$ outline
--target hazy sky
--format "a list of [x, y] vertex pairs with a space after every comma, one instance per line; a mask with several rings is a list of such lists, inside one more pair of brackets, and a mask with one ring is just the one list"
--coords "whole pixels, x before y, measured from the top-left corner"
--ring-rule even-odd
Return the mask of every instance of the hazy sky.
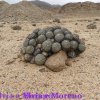
[[[45, 1], [52, 4], [61, 4], [62, 5], [69, 2], [84, 2], [84, 1], [91, 1], [91, 2], [100, 2], [100, 0], [41, 0], [41, 1]], [[10, 3], [15, 3], [21, 1], [21, 0], [4, 0]], [[32, 1], [32, 0], [31, 1]], [[34, 1], [34, 0], [33, 0]]]

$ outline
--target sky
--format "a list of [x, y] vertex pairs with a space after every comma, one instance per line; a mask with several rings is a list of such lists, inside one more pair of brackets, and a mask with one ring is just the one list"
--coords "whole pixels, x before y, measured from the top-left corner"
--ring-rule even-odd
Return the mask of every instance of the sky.
[[[60, 5], [63, 5], [63, 4], [69, 3], [69, 2], [85, 2], [85, 1], [91, 1], [91, 2], [100, 2], [100, 0], [41, 0], [41, 1], [45, 1], [51, 4], [60, 4]], [[9, 2], [9, 3], [15, 3], [21, 1], [21, 0], [3, 0]], [[31, 1], [32, 1], [32, 0]], [[34, 1], [34, 0], [33, 0]]]

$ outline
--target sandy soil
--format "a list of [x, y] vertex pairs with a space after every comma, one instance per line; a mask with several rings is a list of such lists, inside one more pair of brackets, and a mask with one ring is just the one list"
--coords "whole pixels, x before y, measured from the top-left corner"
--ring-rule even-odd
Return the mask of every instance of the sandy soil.
[[[100, 100], [100, 21], [95, 21], [93, 20], [97, 18], [79, 18], [81, 19], [75, 18], [71, 18], [67, 19], [62, 19], [60, 25], [69, 29], [73, 32], [75, 32], [80, 35], [80, 38], [85, 38], [86, 42], [86, 46], [87, 48], [85, 52], [78, 57], [74, 59], [71, 59], [72, 66], [69, 67], [69, 68], [57, 73], [51, 71], [45, 68], [45, 66], [38, 66], [23, 62], [21, 59], [20, 54], [20, 49], [24, 40], [28, 34], [32, 32], [35, 28], [39, 27], [42, 28], [46, 26], [50, 26], [56, 24], [51, 21], [47, 21], [42, 23], [37, 23], [37, 27], [32, 26], [32, 23], [26, 22], [19, 22], [19, 25], [23, 28], [19, 31], [13, 30], [11, 29], [12, 23], [7, 23], [2, 27], [0, 27], [0, 92], [2, 93], [6, 93], [11, 94], [9, 93], [16, 94], [20, 94], [24, 92], [39, 93], [47, 93], [56, 92], [64, 94], [70, 93], [74, 93], [78, 94], [82, 93], [84, 95], [84, 99], [81, 100]], [[96, 22], [97, 28], [97, 29], [90, 30], [92, 29], [87, 29], [86, 25], [87, 25], [92, 22]], [[23, 100], [25, 99], [21, 98], [19, 99]]]

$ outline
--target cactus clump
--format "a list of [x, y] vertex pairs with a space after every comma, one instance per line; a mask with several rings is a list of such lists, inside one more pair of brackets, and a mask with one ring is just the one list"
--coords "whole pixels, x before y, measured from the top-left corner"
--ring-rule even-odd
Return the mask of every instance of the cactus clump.
[[54, 26], [52, 27], [48, 27], [41, 29], [38, 28], [33, 31], [32, 33], [27, 36], [25, 40], [21, 49], [21, 53], [24, 57], [24, 59], [26, 62], [30, 62], [32, 64], [43, 65], [46, 61], [47, 58], [58, 52], [62, 50], [67, 54], [69, 58], [74, 58], [78, 56], [80, 54], [85, 51], [86, 47], [85, 48], [85, 44], [84, 40], [86, 39], [80, 39], [78, 34], [73, 34], [66, 28], [58, 26]]

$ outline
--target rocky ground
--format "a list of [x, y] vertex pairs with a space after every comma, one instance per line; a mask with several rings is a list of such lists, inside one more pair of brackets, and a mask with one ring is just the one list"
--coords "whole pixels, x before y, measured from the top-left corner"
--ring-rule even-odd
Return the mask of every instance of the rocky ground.
[[[78, 94], [82, 93], [84, 95], [84, 99], [82, 100], [100, 100], [100, 18], [94, 17], [95, 18], [90, 17], [92, 18], [71, 18], [61, 19], [61, 23], [59, 23], [59, 25], [67, 28], [74, 33], [74, 32], [78, 34], [79, 34], [80, 38], [85, 38], [86, 46], [86, 51], [83, 53], [78, 57], [70, 60], [71, 64], [68, 68], [60, 72], [53, 72], [49, 70], [44, 66], [39, 66], [27, 63], [26, 63], [21, 60], [20, 49], [26, 36], [30, 33], [36, 28], [43, 28], [47, 26], [58, 25], [58, 23], [55, 23], [51, 20], [45, 21], [40, 23], [36, 23], [36, 26], [32, 25], [34, 23], [24, 22], [18, 22], [17, 21], [17, 25], [21, 26], [22, 30], [14, 30], [10, 27], [16, 25], [16, 23], [15, 22], [7, 23], [0, 22], [0, 73], [0, 92], [3, 93], [9, 93], [16, 94], [25, 92], [38, 93], [46, 93], [57, 92], [65, 94], [66, 93], [74, 93]], [[87, 26], [88, 24], [95, 22], [97, 29], [88, 29]], [[23, 97], [19, 99], [23, 100]]]

